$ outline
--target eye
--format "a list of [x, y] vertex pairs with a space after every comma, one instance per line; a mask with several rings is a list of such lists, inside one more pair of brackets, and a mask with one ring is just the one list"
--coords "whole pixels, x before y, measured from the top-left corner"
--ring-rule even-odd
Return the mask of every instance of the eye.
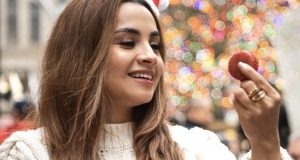
[[130, 49], [134, 47], [135, 47], [135, 41], [131, 40], [122, 40], [122, 41], [117, 43], [117, 44], [122, 45], [120, 46], [126, 49]]
[[161, 44], [160, 43], [152, 42], [151, 41], [150, 45], [152, 49], [156, 51], [157, 50], [161, 49]]

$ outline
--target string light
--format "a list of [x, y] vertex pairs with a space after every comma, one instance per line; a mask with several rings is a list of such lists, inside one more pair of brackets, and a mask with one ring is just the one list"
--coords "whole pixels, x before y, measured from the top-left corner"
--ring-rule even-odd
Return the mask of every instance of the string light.
[[[248, 50], [258, 57], [260, 66], [258, 70], [269, 82], [274, 84], [279, 89], [283, 89], [284, 82], [278, 73], [276, 65], [276, 52], [269, 40], [275, 35], [274, 26], [282, 24], [282, 15], [289, 7], [293, 8], [299, 5], [299, 1], [264, 1], [248, 0], [244, 1], [238, 0], [216, 0], [212, 1], [204, 0], [170, 0], [170, 7], [160, 16], [164, 31], [164, 37], [167, 48], [166, 72], [165, 77], [169, 94], [169, 104], [177, 106], [181, 106], [186, 103], [188, 99], [209, 96], [221, 107], [228, 108], [232, 108], [232, 95], [224, 95], [223, 90], [229, 88], [237, 83], [229, 74], [227, 68], [228, 61], [232, 53], [238, 50]], [[282, 5], [288, 3], [290, 5]]]

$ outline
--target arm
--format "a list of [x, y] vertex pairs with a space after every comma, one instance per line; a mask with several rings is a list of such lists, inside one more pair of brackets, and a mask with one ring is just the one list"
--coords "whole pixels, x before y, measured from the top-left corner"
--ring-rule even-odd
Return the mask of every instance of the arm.
[[48, 160], [49, 158], [46, 148], [46, 146], [42, 143], [41, 138], [41, 130], [37, 129], [39, 130], [35, 130], [16, 132], [14, 133], [0, 145], [0, 159], [3, 160], [18, 160], [22, 159], [31, 160]]
[[[251, 80], [241, 81], [240, 88], [236, 90], [234, 94], [235, 98], [234, 105], [238, 113], [240, 120], [241, 125], [244, 131], [246, 136], [250, 142], [252, 150], [251, 154], [252, 160], [267, 160], [265, 159], [279, 160], [281, 159], [280, 150], [279, 135], [277, 126], [278, 126], [279, 113], [280, 105], [281, 98], [279, 94], [263, 77], [247, 64], [239, 64], [240, 69], [243, 74], [247, 76]], [[249, 96], [249, 93], [255, 88], [259, 88], [265, 92], [265, 96], [257, 101], [253, 101]]]
[[30, 152], [25, 152], [27, 149], [27, 151], [30, 149], [23, 144], [25, 143], [15, 142], [9, 142], [5, 141], [0, 147], [0, 159], [3, 160], [17, 160], [21, 159], [36, 160]]

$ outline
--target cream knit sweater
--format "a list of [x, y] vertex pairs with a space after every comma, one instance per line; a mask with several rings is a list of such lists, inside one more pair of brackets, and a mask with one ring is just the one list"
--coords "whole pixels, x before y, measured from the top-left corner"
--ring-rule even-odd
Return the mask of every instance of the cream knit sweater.
[[[235, 160], [235, 158], [225, 145], [222, 144], [214, 133], [200, 128], [194, 128], [189, 130], [179, 126], [170, 126], [171, 133], [173, 138], [180, 146], [185, 156], [185, 160]], [[49, 156], [45, 145], [43, 141], [43, 131], [40, 127], [40, 129], [18, 132], [11, 135], [0, 147], [0, 160], [49, 160]], [[105, 131], [102, 135], [98, 154], [101, 160], [135, 160], [135, 154], [133, 150], [133, 136], [132, 131], [133, 123], [123, 123], [121, 124], [113, 124], [105, 125]], [[282, 160], [291, 160], [285, 150], [282, 150]], [[242, 159], [245, 160], [250, 159], [249, 154]]]

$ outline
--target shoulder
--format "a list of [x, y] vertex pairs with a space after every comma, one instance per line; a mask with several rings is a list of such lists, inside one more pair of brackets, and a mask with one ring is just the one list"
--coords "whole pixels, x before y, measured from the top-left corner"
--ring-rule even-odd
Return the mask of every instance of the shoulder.
[[12, 160], [16, 159], [20, 159], [37, 160], [41, 159], [45, 160], [49, 159], [48, 156], [46, 149], [46, 145], [44, 144], [42, 139], [43, 131], [40, 127], [39, 129], [33, 130], [23, 131], [19, 131], [14, 133], [0, 145], [0, 159], [12, 159]]
[[191, 156], [191, 159], [200, 160], [215, 160], [219, 159], [228, 160], [235, 160], [234, 156], [225, 145], [221, 143], [217, 135], [214, 133], [210, 131], [197, 127], [195, 127], [191, 129], [187, 129], [181, 126], [176, 125], [174, 126], [169, 126], [172, 137], [178, 144], [183, 151], [185, 155], [187, 155]]

